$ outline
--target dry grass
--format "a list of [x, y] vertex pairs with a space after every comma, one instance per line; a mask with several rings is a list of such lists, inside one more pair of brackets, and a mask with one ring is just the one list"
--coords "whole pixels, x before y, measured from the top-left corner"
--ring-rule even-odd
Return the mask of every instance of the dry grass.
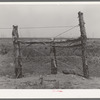
[[[50, 73], [50, 55], [49, 57], [50, 50], [49, 46], [39, 45], [33, 45], [28, 48], [28, 46], [26, 49], [24, 45], [22, 45], [22, 55], [23, 59], [22, 64], [23, 62], [23, 72], [24, 76], [31, 75], [31, 74], [38, 75], [49, 75]], [[72, 48], [74, 49], [61, 48], [57, 48], [57, 59], [58, 71], [61, 72], [66, 69], [68, 68], [73, 69], [75, 69], [77, 73], [82, 74], [82, 66], [81, 57], [81, 53], [80, 49]], [[13, 77], [14, 75], [14, 67], [12, 63], [13, 63], [13, 47], [12, 40], [10, 39], [0, 39], [0, 48], [2, 48], [2, 44], [5, 46], [3, 47], [8, 49], [8, 50], [7, 54], [1, 55], [0, 56], [0, 74], [1, 76], [5, 76], [8, 75], [9, 77]], [[90, 74], [90, 76], [100, 76], [100, 58], [100, 40], [95, 40], [91, 39], [93, 40], [88, 40], [87, 49], [88, 59], [88, 63]], [[39, 53], [40, 52], [42, 53]]]

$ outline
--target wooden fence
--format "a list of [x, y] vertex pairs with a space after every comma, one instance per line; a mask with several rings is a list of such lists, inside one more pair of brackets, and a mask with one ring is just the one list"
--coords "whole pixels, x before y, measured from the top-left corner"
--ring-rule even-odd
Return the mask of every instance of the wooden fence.
[[[66, 46], [64, 47], [70, 48], [73, 47], [71, 48], [76, 47], [81, 47], [82, 55], [82, 57], [80, 58], [82, 58], [83, 72], [85, 78], [89, 78], [89, 74], [87, 62], [86, 47], [87, 36], [86, 35], [85, 27], [84, 23], [85, 25], [83, 18], [83, 13], [81, 12], [78, 13], [79, 20], [80, 32], [81, 34], [79, 38], [75, 39], [61, 40], [63, 41], [57, 41], [54, 39], [51, 41], [45, 41], [45, 44], [49, 43], [51, 47], [50, 53], [51, 63], [51, 74], [57, 74], [57, 66], [56, 53], [56, 49], [54, 48], [59, 47], [63, 47], [65, 46], [57, 46], [54, 44], [65, 43], [71, 43], [80, 42], [80, 43], [76, 45]], [[15, 74], [16, 78], [21, 78], [23, 76], [22, 73], [22, 64], [21, 51], [20, 44], [43, 44], [43, 42], [39, 41], [35, 42], [37, 41], [33, 42], [35, 41], [31, 42], [27, 41], [23, 41], [19, 40], [18, 30], [18, 26], [14, 26], [13, 24], [13, 28], [12, 35], [13, 39], [14, 53], [14, 60], [15, 70]]]

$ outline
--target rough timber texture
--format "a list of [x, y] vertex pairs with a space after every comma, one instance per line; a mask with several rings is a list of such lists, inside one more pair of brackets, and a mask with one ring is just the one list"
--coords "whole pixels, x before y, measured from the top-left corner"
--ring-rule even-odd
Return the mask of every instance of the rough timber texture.
[[57, 67], [56, 54], [55, 45], [54, 47], [55, 43], [53, 42], [51, 42], [51, 48], [50, 52], [51, 60], [51, 74], [57, 74]]
[[21, 78], [22, 76], [22, 68], [21, 57], [20, 46], [20, 42], [18, 42], [19, 37], [18, 32], [18, 26], [13, 26], [12, 36], [13, 38], [14, 54], [14, 58], [15, 72], [15, 77], [17, 78]]
[[86, 32], [84, 24], [85, 24], [83, 18], [83, 13], [81, 12], [78, 13], [79, 18], [79, 22], [81, 35], [81, 39], [82, 49], [82, 57], [83, 69], [83, 73], [85, 78], [89, 78], [89, 72], [87, 63], [87, 59], [85, 58], [87, 58], [86, 51], [86, 43], [87, 39]]

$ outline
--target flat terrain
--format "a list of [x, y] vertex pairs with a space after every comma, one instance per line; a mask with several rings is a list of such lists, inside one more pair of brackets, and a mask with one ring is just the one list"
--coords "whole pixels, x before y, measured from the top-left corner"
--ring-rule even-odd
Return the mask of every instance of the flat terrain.
[[100, 78], [92, 77], [90, 79], [86, 79], [82, 77], [74, 75], [68, 74], [70, 75], [66, 75], [64, 74], [60, 73], [56, 75], [48, 75], [42, 76], [43, 78], [43, 83], [41, 84], [40, 76], [36, 75], [33, 75], [18, 79], [13, 79], [5, 77], [0, 77], [0, 89], [100, 89]]
[[[82, 68], [81, 53], [81, 49], [79, 48], [56, 48], [57, 60], [58, 70], [58, 74], [56, 75], [51, 75], [50, 72], [50, 46], [49, 44], [45, 45], [41, 45], [37, 44], [28, 46], [29, 45], [21, 45], [22, 58], [23, 72], [24, 77], [20, 79], [14, 79], [14, 74], [13, 55], [13, 46], [12, 39], [0, 39], [0, 88], [24, 88], [34, 88], [32, 89], [39, 88], [60, 88], [64, 89], [73, 88], [100, 88], [100, 65], [100, 39], [88, 39], [87, 44], [87, 58], [90, 75], [91, 78], [88, 80], [82, 77], [75, 75], [70, 75], [72, 74], [67, 75], [63, 74], [62, 71], [63, 70], [70, 69], [74, 69], [76, 72], [77, 73], [82, 75]], [[42, 75], [44, 80], [42, 86], [40, 83], [40, 75]], [[33, 39], [22, 39], [24, 40], [31, 41], [35, 39]]]

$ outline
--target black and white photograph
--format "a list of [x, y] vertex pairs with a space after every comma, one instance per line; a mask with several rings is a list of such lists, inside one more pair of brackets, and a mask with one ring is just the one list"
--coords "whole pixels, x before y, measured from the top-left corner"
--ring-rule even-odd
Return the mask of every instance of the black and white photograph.
[[71, 3], [46, 3], [20, 3], [19, 4], [15, 3], [14, 4], [10, 3], [0, 3], [0, 89], [36, 89], [51, 89], [57, 91], [57, 89], [61, 89], [57, 92], [62, 92], [66, 89], [100, 89], [100, 2], [96, 3], [77, 3], [79, 2]]

